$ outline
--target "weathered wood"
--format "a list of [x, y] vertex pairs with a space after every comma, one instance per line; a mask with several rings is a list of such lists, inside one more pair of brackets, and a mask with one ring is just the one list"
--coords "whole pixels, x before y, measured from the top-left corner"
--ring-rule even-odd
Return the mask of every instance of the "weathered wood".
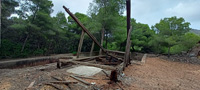
[[95, 44], [93, 40], [92, 45], [90, 52], [90, 56], [92, 56], [93, 51], [94, 47], [94, 43]]
[[[104, 28], [102, 28], [101, 37], [101, 46], [103, 47], [104, 34]], [[102, 55], [102, 49], [100, 47], [99, 55]]]
[[82, 78], [95, 80], [99, 80], [100, 79], [90, 77], [86, 77], [77, 75], [74, 76], [81, 78]]
[[87, 57], [75, 59], [71, 60], [73, 61], [80, 61], [91, 60], [101, 57], [107, 57], [105, 55], [102, 55], [98, 56]]
[[90, 85], [90, 83], [88, 83], [88, 82], [77, 77], [72, 75], [69, 76], [87, 85]]
[[77, 84], [78, 82], [66, 81], [53, 81], [49, 83], [60, 84]]
[[125, 52], [120, 51], [108, 50], [106, 51], [109, 53], [114, 53], [125, 54]]
[[84, 38], [85, 31], [84, 33], [83, 29], [82, 31], [79, 43], [77, 54], [77, 57], [78, 59], [81, 52], [83, 42]]
[[51, 76], [52, 78], [59, 81], [63, 81], [62, 78], [54, 76]]
[[67, 9], [64, 5], [63, 7], [68, 14], [76, 21], [74, 22], [78, 22], [77, 23], [82, 29], [83, 30], [87, 33], [90, 38], [102, 49], [102, 51], [106, 53], [106, 50], [102, 47], [94, 36], [90, 33], [78, 19], [79, 18], [75, 17], [76, 16], [72, 14], [69, 10], [70, 9]]
[[106, 73], [103, 69], [102, 72], [108, 77], [109, 77], [108, 73]]
[[124, 61], [123, 70], [128, 64], [129, 62], [130, 64], [130, 52], [131, 40], [130, 42], [131, 35], [132, 27], [131, 27], [128, 33], [126, 45], [125, 55], [124, 57]]
[[30, 83], [30, 85], [24, 90], [28, 90], [32, 88], [35, 83], [35, 79], [34, 81]]
[[45, 85], [49, 85], [59, 90], [64, 90], [63, 87], [61, 87], [55, 84], [49, 83], [45, 83]]
[[61, 63], [66, 63], [64, 64], [68, 63], [81, 64], [81, 65], [92, 66], [104, 69], [113, 70], [115, 69], [115, 67], [104, 65], [94, 64], [86, 62], [74, 61], [61, 61]]

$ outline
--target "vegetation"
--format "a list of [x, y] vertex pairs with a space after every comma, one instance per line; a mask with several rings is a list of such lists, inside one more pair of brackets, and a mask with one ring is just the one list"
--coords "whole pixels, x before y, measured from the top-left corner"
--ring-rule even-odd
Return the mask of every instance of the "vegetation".
[[[2, 14], [1, 18], [2, 22], [2, 44], [0, 48], [0, 59], [9, 58], [17, 58], [33, 56], [66, 53], [72, 53], [76, 54], [77, 49], [82, 29], [81, 29], [71, 17], [66, 18], [64, 13], [62, 12], [57, 13], [57, 15], [53, 17], [50, 14], [53, 12], [52, 8], [53, 6], [52, 1], [48, 0], [2, 0]], [[186, 51], [196, 45], [196, 43], [200, 41], [200, 36], [189, 32], [192, 29], [189, 27], [190, 23], [185, 21], [184, 18], [173, 17], [161, 19], [159, 23], [156, 24], [150, 28], [148, 24], [137, 23], [133, 17], [131, 20], [131, 24], [133, 28], [131, 35], [132, 35], [131, 39], [132, 43], [131, 47], [131, 51], [166, 54], [175, 54], [183, 52], [181, 51]], [[88, 15], [80, 13], [75, 13], [75, 15], [97, 39], [100, 43], [102, 38], [103, 38], [103, 47], [108, 49], [124, 51], [126, 42], [126, 17], [122, 15], [124, 11], [125, 7], [125, 0], [93, 0], [88, 11]], [[92, 44], [92, 40], [87, 36], [86, 36], [83, 44], [82, 51], [89, 52]], [[19, 17], [11, 17], [10, 18], [11, 14], [17, 14]], [[94, 50], [98, 51], [99, 49], [96, 45]], [[105, 39], [100, 35], [104, 32]], [[20, 7], [16, 10], [15, 7]]]

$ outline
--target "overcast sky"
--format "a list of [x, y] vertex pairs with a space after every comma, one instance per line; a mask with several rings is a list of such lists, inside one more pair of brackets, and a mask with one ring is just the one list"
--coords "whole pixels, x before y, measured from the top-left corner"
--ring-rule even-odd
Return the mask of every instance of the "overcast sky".
[[[166, 17], [176, 16], [179, 17], [183, 17], [186, 21], [191, 23], [191, 28], [200, 30], [200, 0], [131, 0], [131, 18], [135, 18], [137, 22], [140, 22], [145, 24], [149, 24], [149, 26], [154, 25], [160, 21], [160, 19], [162, 19]], [[54, 5], [53, 9], [54, 11], [52, 15], [55, 16], [57, 12], [61, 11], [64, 12], [64, 9], [61, 7], [64, 5], [68, 8], [69, 8], [72, 13], [78, 12], [82, 13], [87, 14], [88, 7], [89, 5], [93, 0], [52, 0]], [[64, 14], [68, 15], [67, 13]]]

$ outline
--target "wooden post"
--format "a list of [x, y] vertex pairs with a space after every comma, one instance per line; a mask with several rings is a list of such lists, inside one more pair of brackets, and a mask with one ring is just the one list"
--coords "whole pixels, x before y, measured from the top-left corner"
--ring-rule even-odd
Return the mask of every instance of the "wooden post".
[[94, 47], [94, 43], [95, 44], [93, 40], [92, 45], [90, 52], [90, 56], [92, 56], [93, 51]]
[[130, 61], [130, 57], [129, 54], [130, 56], [130, 52], [131, 40], [130, 42], [131, 35], [132, 27], [131, 27], [128, 33], [127, 38], [126, 47], [124, 59], [123, 70], [125, 68]]
[[[104, 34], [104, 29], [103, 27], [101, 34], [101, 46], [103, 47]], [[100, 47], [99, 55], [102, 55], [102, 49]]]
[[1, 46], [1, 31], [2, 33], [1, 28], [1, 15], [2, 17], [1, 13], [2, 15], [1, 10], [1, 0], [0, 1], [0, 48]]
[[77, 58], [79, 58], [79, 57], [82, 47], [84, 37], [84, 33], [85, 33], [82, 29], [82, 31], [79, 43], [77, 54]]

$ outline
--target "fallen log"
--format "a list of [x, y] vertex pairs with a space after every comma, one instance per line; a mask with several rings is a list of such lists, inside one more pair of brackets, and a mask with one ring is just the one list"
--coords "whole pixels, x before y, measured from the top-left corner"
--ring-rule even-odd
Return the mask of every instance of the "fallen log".
[[92, 66], [104, 69], [113, 70], [117, 69], [116, 68], [111, 66], [104, 65], [94, 64], [86, 62], [72, 61], [61, 61], [60, 59], [60, 62], [64, 64], [71, 63], [84, 65], [88, 66]]
[[90, 83], [86, 82], [88, 81], [82, 80], [82, 79], [72, 75], [69, 76], [87, 85], [90, 85]]

